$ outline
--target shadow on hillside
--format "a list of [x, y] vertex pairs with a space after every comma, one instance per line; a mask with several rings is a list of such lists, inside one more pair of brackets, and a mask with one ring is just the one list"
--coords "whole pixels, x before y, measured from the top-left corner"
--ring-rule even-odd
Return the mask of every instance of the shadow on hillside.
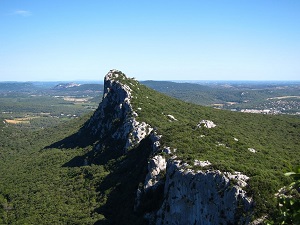
[[106, 165], [110, 173], [101, 181], [99, 181], [99, 185], [97, 189], [101, 197], [106, 199], [106, 203], [94, 211], [105, 216], [106, 220], [101, 220], [96, 222], [95, 225], [106, 225], [110, 224], [117, 225], [122, 224], [140, 225], [147, 224], [143, 217], [143, 211], [137, 212], [139, 213], [134, 212], [134, 207], [138, 186], [143, 184], [148, 170], [148, 159], [152, 149], [152, 143], [149, 137], [142, 141], [137, 147], [124, 154], [117, 150], [113, 144], [102, 152], [95, 153], [94, 149], [82, 156], [78, 156], [61, 166], [64, 167], [76, 167], [83, 166], [85, 162], [85, 159], [94, 157], [93, 160], [93, 164], [97, 164]]
[[51, 149], [51, 148], [62, 149], [71, 149], [79, 148], [86, 149], [87, 153], [81, 156], [77, 156], [75, 157], [71, 160], [63, 165], [63, 167], [77, 167], [82, 166], [87, 164], [86, 159], [91, 157], [92, 152], [95, 151], [95, 144], [97, 140], [96, 136], [94, 135], [89, 134], [88, 129], [86, 128], [89, 123], [91, 118], [86, 121], [78, 131], [71, 135], [51, 144], [45, 147], [44, 146], [44, 150]]
[[147, 172], [148, 158], [151, 151], [151, 142], [150, 138], [147, 138], [141, 142], [138, 147], [129, 151], [122, 160], [116, 160], [114, 164], [110, 166], [111, 173], [107, 176], [104, 179], [100, 184], [97, 191], [101, 193], [106, 193], [110, 191], [105, 204], [95, 211], [104, 215], [107, 220], [105, 223], [101, 220], [94, 224], [100, 225], [101, 224], [146, 224], [141, 213], [135, 213], [134, 208], [135, 200], [138, 186], [144, 182]]
[[94, 211], [105, 216], [106, 220], [96, 221], [96, 225], [112, 224], [116, 225], [121, 224], [141, 225], [146, 224], [143, 217], [144, 212], [149, 212], [147, 207], [137, 213], [134, 210], [136, 196], [139, 185], [143, 185], [148, 169], [148, 159], [152, 149], [152, 142], [149, 137], [142, 140], [138, 146], [124, 154], [123, 147], [125, 144], [125, 140], [121, 141], [113, 140], [110, 134], [103, 138], [104, 142], [103, 143], [99, 143], [95, 136], [89, 135], [88, 131], [85, 129], [86, 125], [89, 121], [87, 121], [83, 127], [77, 132], [69, 136], [46, 147], [44, 149], [56, 148], [61, 149], [86, 148], [86, 152], [84, 155], [75, 157], [69, 161], [62, 165], [62, 167], [78, 167], [91, 164], [106, 165], [107, 170], [111, 172], [100, 182], [97, 190], [100, 194], [99, 198], [106, 198], [105, 204]]
[[[77, 147], [84, 148], [86, 147], [94, 144], [96, 140], [96, 138], [91, 135], [88, 135], [85, 129], [85, 125], [75, 133], [65, 138], [50, 145], [45, 147], [45, 149], [53, 148], [57, 148], [61, 149], [66, 148], [73, 148]], [[87, 121], [85, 124], [86, 124], [89, 122]]]

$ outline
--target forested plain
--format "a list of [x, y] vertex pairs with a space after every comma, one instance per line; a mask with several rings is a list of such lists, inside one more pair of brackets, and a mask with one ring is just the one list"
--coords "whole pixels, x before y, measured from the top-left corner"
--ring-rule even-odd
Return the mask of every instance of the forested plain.
[[[0, 161], [0, 224], [109, 224], [105, 214], [113, 211], [110, 207], [116, 203], [107, 204], [114, 187], [101, 188], [101, 183], [108, 175], [113, 173], [118, 164], [122, 164], [122, 157], [112, 160], [105, 165], [97, 164], [84, 165], [84, 157], [93, 150], [93, 144], [83, 146], [75, 145], [71, 148], [56, 148], [52, 145], [76, 133], [92, 115], [101, 100], [103, 85], [80, 86], [62, 89], [57, 86], [38, 86], [29, 83], [9, 84], [0, 84]], [[287, 184], [292, 180], [282, 175], [293, 167], [300, 164], [299, 153], [299, 135], [300, 123], [298, 115], [259, 115], [217, 110], [210, 107], [201, 107], [173, 99], [155, 92], [141, 85], [140, 90], [133, 90], [138, 97], [134, 101], [134, 106], [142, 108], [138, 119], [145, 121], [165, 134], [161, 142], [177, 149], [178, 157], [189, 163], [196, 159], [213, 161], [213, 167], [226, 171], [241, 171], [252, 177], [248, 192], [266, 196], [256, 198], [257, 205], [262, 212], [274, 210], [275, 202], [274, 193], [281, 187]], [[167, 83], [175, 86], [168, 93], [189, 102], [191, 99], [206, 100], [201, 104], [210, 105], [216, 102], [216, 94], [212, 95], [207, 93], [221, 93], [211, 87], [204, 87], [200, 93], [199, 86], [185, 87], [172, 83]], [[200, 119], [211, 119], [218, 125], [214, 131], [203, 129], [196, 130], [196, 126]], [[228, 92], [224, 101], [237, 101], [243, 91], [241, 89]], [[162, 120], [160, 116], [170, 114], [180, 121], [171, 123], [167, 120]], [[264, 99], [275, 96], [262, 95], [260, 90], [256, 95], [253, 90], [252, 95]], [[285, 89], [284, 96], [294, 96], [296, 91], [292, 88], [290, 93]], [[30, 122], [10, 123], [5, 121], [17, 119]], [[255, 148], [258, 152], [254, 154], [248, 151], [247, 148]], [[160, 87], [164, 83], [158, 83], [156, 89]], [[77, 98], [85, 101], [73, 101]], [[124, 214], [132, 211], [124, 210]], [[134, 218], [128, 214], [126, 218]]]
[[[79, 155], [83, 154], [88, 150], [79, 148], [71, 150], [45, 149], [45, 147], [77, 131], [82, 123], [89, 117], [91, 112], [97, 107], [101, 99], [102, 85], [98, 84], [83, 85], [79, 87], [60, 89], [51, 82], [51, 86], [31, 83], [0, 83], [1, 122], [0, 127], [0, 156], [1, 160], [0, 169], [1, 173], [0, 192], [0, 224], [91, 224], [100, 219], [101, 215], [93, 215], [93, 211], [96, 206], [96, 192], [93, 182], [85, 177], [92, 171], [93, 176], [105, 176], [102, 167], [89, 167], [75, 168], [64, 167], [65, 163]], [[66, 101], [63, 97], [86, 98], [85, 102]]]

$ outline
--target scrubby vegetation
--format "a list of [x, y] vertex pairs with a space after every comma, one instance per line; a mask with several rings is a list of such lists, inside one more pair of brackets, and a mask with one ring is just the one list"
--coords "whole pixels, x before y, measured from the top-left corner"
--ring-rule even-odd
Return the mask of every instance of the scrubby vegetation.
[[67, 124], [62, 123], [50, 129], [32, 132], [11, 126], [1, 126], [0, 136], [1, 160], [0, 168], [1, 172], [0, 183], [0, 224], [91, 224], [104, 217], [93, 210], [98, 207], [97, 190], [98, 183], [108, 174], [102, 166], [69, 167], [64, 165], [72, 159], [85, 154], [88, 149], [77, 148], [71, 149], [45, 149], [46, 146], [65, 137], [70, 135], [78, 130], [80, 126], [88, 117], [80, 119], [75, 119]]
[[300, 224], [300, 166], [296, 167], [295, 167], [293, 171], [284, 174], [287, 176], [292, 177], [293, 181], [293, 182], [286, 186], [280, 189], [278, 193], [276, 193], [278, 211], [277, 214], [273, 215], [274, 217], [269, 220], [266, 221], [266, 224], [270, 225], [273, 224], [291, 224], [296, 225]]

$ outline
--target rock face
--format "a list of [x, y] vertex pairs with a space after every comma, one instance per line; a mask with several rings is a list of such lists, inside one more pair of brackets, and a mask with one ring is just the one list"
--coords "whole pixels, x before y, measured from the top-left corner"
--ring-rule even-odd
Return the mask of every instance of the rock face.
[[251, 216], [252, 200], [246, 196], [246, 192], [238, 185], [232, 185], [229, 177], [219, 171], [199, 171], [195, 172], [187, 169], [180, 165], [180, 161], [176, 160], [174, 161], [169, 161], [167, 167], [166, 180], [164, 188], [164, 200], [163, 204], [157, 213], [156, 224], [193, 224], [197, 225], [220, 224], [249, 224]]
[[151, 187], [152, 188], [156, 186], [157, 186], [157, 184], [161, 179], [161, 172], [166, 170], [166, 164], [167, 166], [166, 160], [165, 158], [159, 155], [157, 155], [155, 156], [149, 160], [148, 166], [148, 170], [149, 172], [146, 177], [145, 180], [144, 189], [146, 190]]
[[118, 149], [124, 152], [136, 145], [150, 133], [152, 129], [149, 125], [143, 122], [138, 122], [135, 118], [138, 114], [134, 112], [131, 103], [131, 90], [129, 86], [119, 81], [127, 79], [123, 73], [117, 70], [110, 70], [104, 79], [104, 92], [102, 101], [86, 127], [86, 129], [91, 130], [91, 134], [103, 141], [98, 148], [101, 149], [106, 141], [114, 142]]
[[[249, 178], [239, 173], [233, 174], [221, 172], [217, 170], [205, 170], [205, 167], [212, 164], [207, 161], [201, 161], [195, 160], [195, 166], [199, 166], [204, 167], [198, 171], [190, 169], [190, 166], [181, 162], [175, 154], [176, 150], [161, 145], [160, 140], [161, 136], [155, 132], [150, 125], [142, 121], [137, 120], [138, 113], [133, 108], [131, 101], [134, 97], [131, 88], [122, 81], [127, 79], [125, 75], [119, 71], [115, 70], [111, 70], [105, 77], [104, 84], [104, 93], [102, 101], [92, 117], [86, 127], [94, 137], [100, 140], [97, 148], [99, 152], [107, 145], [113, 145], [115, 150], [123, 154], [125, 154], [140, 143], [146, 138], [150, 138], [151, 142], [149, 159], [148, 164], [148, 172], [144, 179], [143, 184], [136, 188], [136, 196], [134, 208], [137, 213], [141, 212], [143, 217], [147, 218], [149, 224], [191, 224], [195, 225], [222, 224], [246, 224], [250, 223], [252, 207], [252, 201], [243, 189], [247, 184], [246, 182]], [[212, 121], [203, 120], [199, 123], [199, 127], [204, 126], [208, 128], [212, 128], [216, 126]], [[139, 85], [136, 81], [130, 79], [131, 85]], [[168, 115], [169, 120], [177, 121], [172, 115]], [[156, 201], [158, 204], [152, 204], [149, 208], [149, 201]], [[140, 107], [136, 110], [142, 110]], [[157, 199], [152, 196], [158, 196]]]

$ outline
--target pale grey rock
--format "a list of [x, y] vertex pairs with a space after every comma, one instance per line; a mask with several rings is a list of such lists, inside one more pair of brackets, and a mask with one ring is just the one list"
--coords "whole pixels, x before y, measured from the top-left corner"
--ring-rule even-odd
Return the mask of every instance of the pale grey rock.
[[146, 177], [144, 186], [144, 190], [146, 190], [151, 187], [151, 188], [155, 188], [160, 180], [161, 178], [160, 174], [161, 172], [166, 170], [166, 160], [163, 156], [159, 155], [157, 155], [155, 156], [149, 160], [148, 165], [148, 173]]
[[177, 119], [172, 115], [167, 115], [168, 118], [172, 121], [177, 121]]
[[198, 166], [203, 167], [211, 165], [211, 164], [208, 160], [204, 161], [196, 160], [194, 162], [194, 166]]
[[253, 153], [254, 153], [258, 152], [253, 148], [248, 148], [249, 151]]
[[[136, 194], [135, 202], [134, 207], [134, 211], [138, 211], [139, 207], [143, 203], [141, 199], [142, 199], [143, 195], [150, 191], [155, 192], [157, 188], [161, 185], [163, 185], [163, 180], [162, 180], [164, 175], [162, 174], [166, 169], [166, 163], [167, 165], [166, 159], [162, 156], [160, 155], [156, 155], [148, 160], [148, 172], [145, 178], [145, 181], [143, 187], [139, 187]], [[150, 221], [154, 221], [155, 215], [156, 212], [152, 212], [145, 214], [144, 217], [145, 218]]]
[[215, 125], [214, 122], [209, 120], [202, 120], [198, 123], [197, 127], [199, 128], [203, 126], [204, 127], [208, 128], [212, 128], [216, 127], [216, 123]]
[[226, 145], [222, 143], [220, 143], [218, 142], [216, 146], [219, 146], [226, 147]]
[[224, 172], [224, 173], [229, 179], [236, 180], [237, 184], [241, 187], [245, 187], [247, 186], [247, 182], [250, 178], [249, 177], [245, 175], [240, 172], [235, 171], [233, 174], [229, 172]]

